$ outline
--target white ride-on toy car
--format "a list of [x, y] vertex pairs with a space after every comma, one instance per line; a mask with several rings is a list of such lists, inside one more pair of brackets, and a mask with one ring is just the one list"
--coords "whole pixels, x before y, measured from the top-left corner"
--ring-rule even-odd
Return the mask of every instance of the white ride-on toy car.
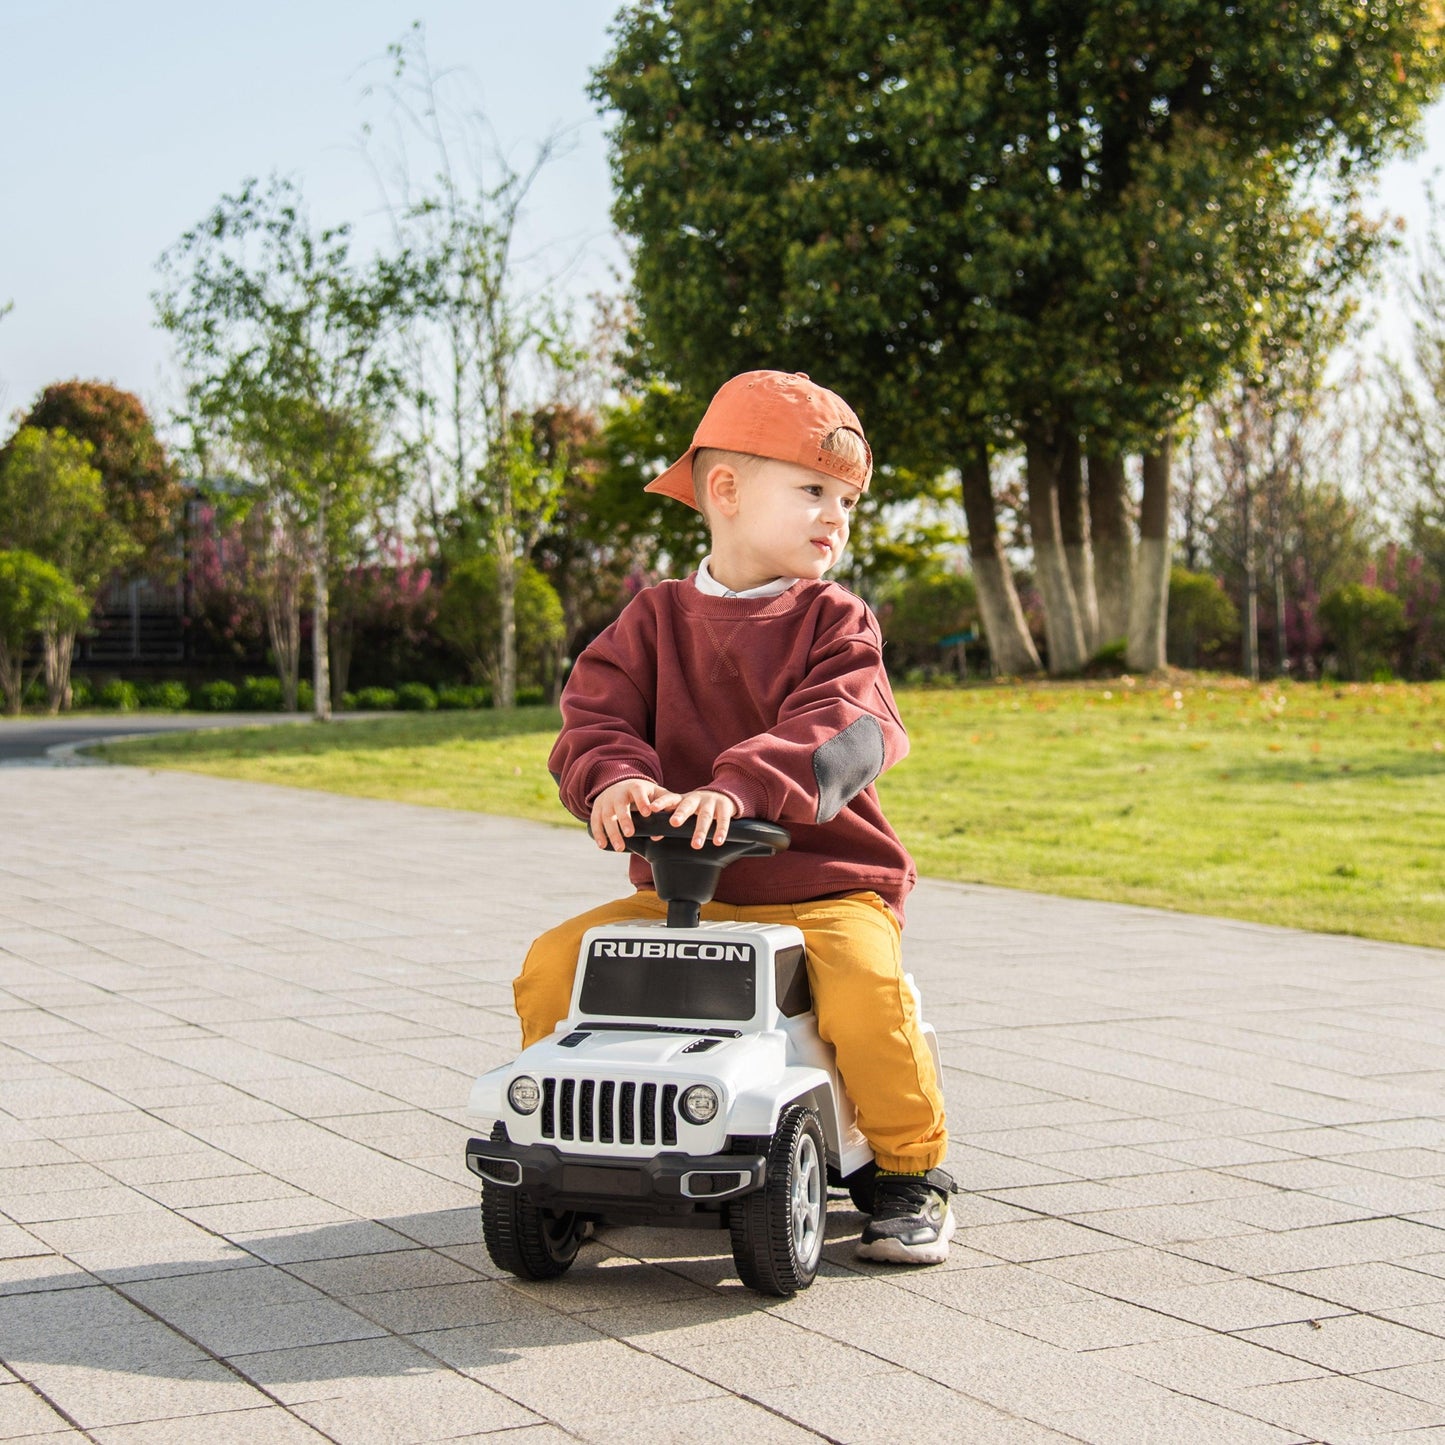
[[[645, 856], [668, 912], [667, 923], [626, 923], [590, 929], [582, 942], [569, 1015], [552, 1036], [475, 1080], [467, 1112], [492, 1124], [490, 1136], [467, 1141], [466, 1164], [483, 1181], [482, 1220], [487, 1249], [497, 1266], [525, 1279], [551, 1279], [569, 1269], [590, 1226], [625, 1224], [729, 1229], [736, 1271], [745, 1284], [768, 1295], [787, 1296], [813, 1283], [824, 1244], [828, 1182], [842, 1185], [865, 1214], [872, 1211], [873, 1156], [837, 1074], [832, 1048], [819, 1037], [808, 982], [802, 933], [790, 925], [698, 922], [724, 866], [743, 856], [771, 856], [790, 844], [784, 828], [756, 819], [733, 820], [725, 844], [691, 848], [692, 821], [677, 829], [661, 819], [639, 819], [628, 848]], [[938, 1064], [935, 1032], [923, 1029]]]

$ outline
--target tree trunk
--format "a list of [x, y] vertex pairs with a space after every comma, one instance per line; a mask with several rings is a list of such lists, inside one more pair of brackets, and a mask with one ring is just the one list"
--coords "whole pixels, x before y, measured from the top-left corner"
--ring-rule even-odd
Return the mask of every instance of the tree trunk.
[[1059, 509], [1059, 480], [1063, 452], [1056, 438], [1036, 428], [1026, 439], [1026, 469], [1030, 528], [1032, 536], [1036, 575], [1044, 606], [1049, 673], [1056, 675], [1079, 672], [1087, 658], [1083, 628], [1062, 540]]
[[1013, 676], [1039, 672], [1041, 663], [1026, 623], [997, 526], [987, 450], [981, 447], [969, 455], [961, 465], [961, 487], [969, 538], [969, 549], [983, 624], [995, 670], [1000, 673]]
[[1243, 644], [1243, 670], [1250, 681], [1259, 681], [1258, 608], [1258, 580], [1255, 558], [1254, 529], [1254, 501], [1252, 484], [1246, 476], [1241, 494], [1242, 523], [1241, 527], [1244, 571], [1245, 610]]
[[268, 638], [275, 658], [278, 676], [282, 686], [282, 708], [287, 711], [295, 711], [297, 706], [300, 648], [300, 602], [294, 591], [289, 589], [284, 594], [268, 601], [265, 609]]
[[1276, 535], [1276, 543], [1272, 556], [1272, 561], [1276, 638], [1276, 669], [1279, 676], [1288, 675], [1290, 668], [1287, 633], [1287, 615], [1283, 560]]
[[52, 715], [69, 708], [71, 700], [70, 677], [77, 629], [71, 628], [55, 631], [47, 628], [42, 637], [44, 675], [47, 694], [47, 710]]
[[282, 690], [282, 706], [285, 711], [294, 711], [297, 705], [300, 645], [300, 598], [290, 556], [280, 556], [275, 559], [276, 571], [269, 581], [264, 598], [264, 612], [267, 632]]
[[0, 640], [0, 695], [3, 699], [3, 708], [6, 715], [14, 716], [20, 714], [24, 687], [23, 666], [23, 648], [13, 652], [4, 642]]
[[1099, 646], [1123, 642], [1127, 637], [1134, 562], [1123, 454], [1107, 454], [1100, 450], [1090, 450], [1087, 466], [1089, 511], [1098, 613]]
[[1070, 430], [1063, 439], [1060, 454], [1059, 491], [1060, 532], [1081, 626], [1086, 659], [1094, 654], [1100, 642], [1100, 627], [1095, 586], [1095, 565], [1086, 513], [1081, 452], [1077, 435]]
[[318, 489], [316, 531], [313, 553], [313, 687], [314, 717], [320, 721], [329, 721], [332, 715], [330, 685], [329, 640], [329, 541], [326, 491], [324, 487]]
[[344, 697], [349, 679], [349, 669], [354, 646], [355, 624], [354, 611], [348, 607], [332, 613], [331, 631], [328, 644], [328, 652], [330, 665], [331, 699], [335, 702]]
[[1169, 532], [1171, 471], [1171, 442], [1168, 436], [1161, 438], [1157, 451], [1143, 458], [1143, 490], [1140, 518], [1140, 539], [1133, 579], [1126, 655], [1129, 668], [1148, 673], [1166, 666], [1167, 615], [1171, 558]]

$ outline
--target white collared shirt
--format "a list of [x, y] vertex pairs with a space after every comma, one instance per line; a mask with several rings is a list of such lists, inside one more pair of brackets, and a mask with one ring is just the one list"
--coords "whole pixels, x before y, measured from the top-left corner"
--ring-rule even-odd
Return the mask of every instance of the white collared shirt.
[[765, 598], [779, 595], [786, 591], [800, 579], [795, 577], [781, 578], [741, 591], [733, 591], [716, 580], [709, 571], [710, 555], [703, 558], [698, 565], [695, 582], [698, 591], [705, 595], [720, 597], [724, 596], [744, 599]]

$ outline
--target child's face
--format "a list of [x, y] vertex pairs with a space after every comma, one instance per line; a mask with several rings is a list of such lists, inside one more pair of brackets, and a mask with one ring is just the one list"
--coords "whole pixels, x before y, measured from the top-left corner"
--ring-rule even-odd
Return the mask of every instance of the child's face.
[[713, 516], [713, 576], [736, 591], [781, 577], [820, 578], [841, 559], [849, 534], [851, 514], [861, 493], [858, 487], [800, 465], [765, 459], [737, 478], [733, 499]]

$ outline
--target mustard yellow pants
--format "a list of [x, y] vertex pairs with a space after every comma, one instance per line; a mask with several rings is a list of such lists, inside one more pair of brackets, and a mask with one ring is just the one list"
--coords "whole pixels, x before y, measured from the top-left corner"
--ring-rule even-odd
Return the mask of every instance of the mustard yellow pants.
[[[821, 1037], [834, 1047], [840, 1075], [857, 1111], [859, 1128], [872, 1146], [880, 1168], [900, 1172], [924, 1172], [942, 1163], [947, 1145], [943, 1100], [928, 1044], [919, 1027], [913, 995], [902, 974], [900, 926], [888, 906], [873, 892], [833, 899], [784, 905], [742, 906], [710, 903], [701, 910], [704, 921], [739, 921], [796, 925], [805, 936], [809, 974]], [[513, 987], [525, 1047], [548, 1036], [568, 1013], [580, 943], [587, 928], [624, 921], [665, 918], [666, 906], [648, 889], [604, 905], [549, 930], [534, 942]]]

